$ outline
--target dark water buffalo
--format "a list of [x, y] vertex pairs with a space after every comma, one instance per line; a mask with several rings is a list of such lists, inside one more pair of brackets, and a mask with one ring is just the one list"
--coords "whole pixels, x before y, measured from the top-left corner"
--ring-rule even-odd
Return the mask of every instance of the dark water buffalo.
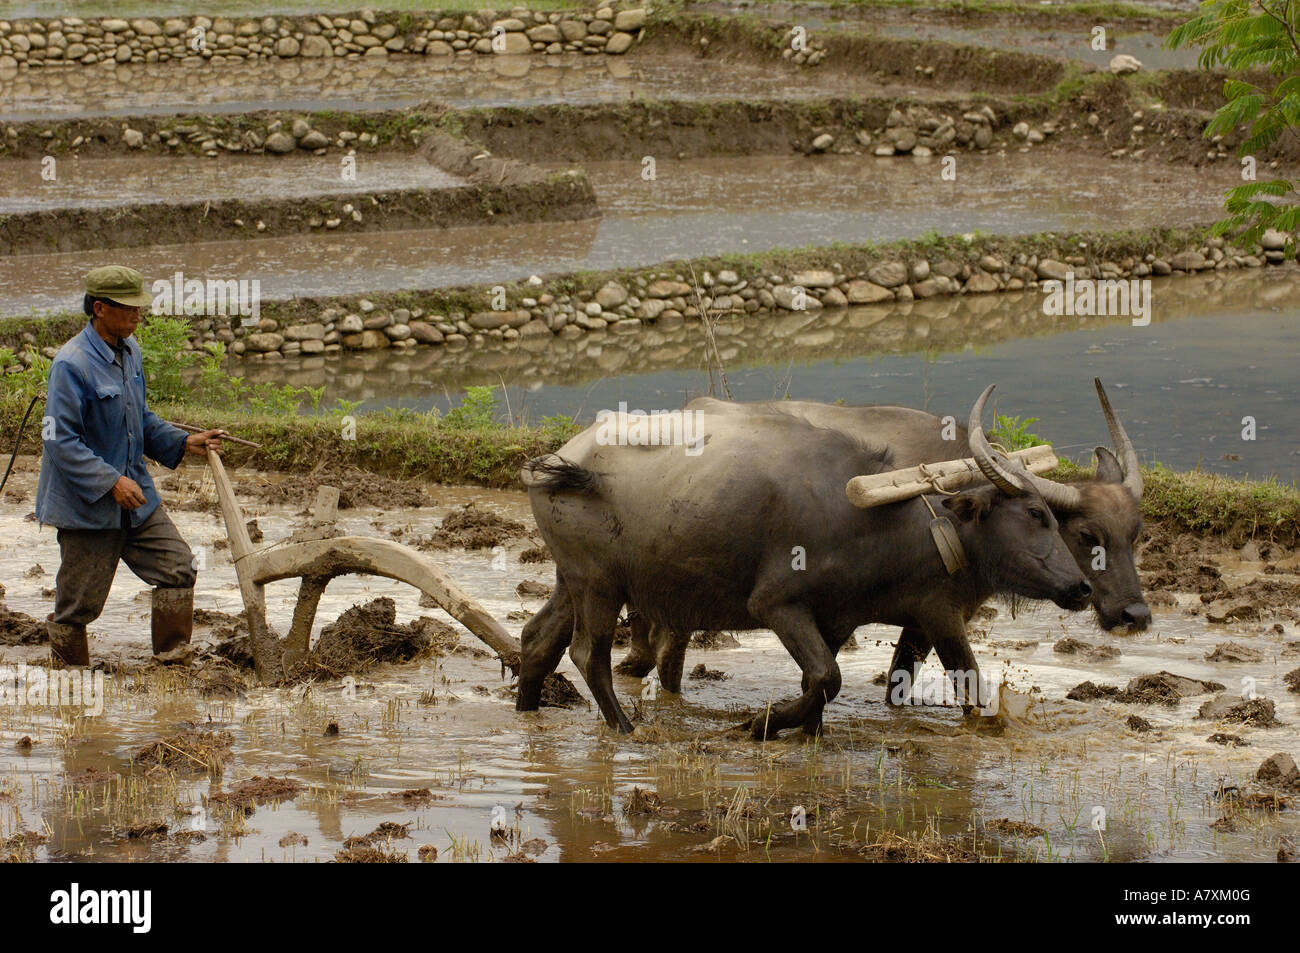
[[[521, 471], [536, 522], [557, 563], [557, 592], [525, 627], [517, 709], [532, 710], [539, 705], [542, 680], [557, 665], [566, 643], [609, 725], [625, 732], [632, 728], [614, 693], [610, 659], [614, 626], [623, 605], [633, 606], [650, 622], [671, 631], [772, 629], [803, 671], [803, 695], [756, 716], [749, 727], [757, 739], [796, 725], [813, 734], [820, 729], [823, 708], [841, 689], [836, 650], [861, 625], [878, 622], [917, 629], [935, 649], [960, 690], [974, 688], [975, 704], [988, 702], [966, 634], [966, 622], [994, 594], [1013, 594], [1078, 610], [1087, 604], [1092, 590], [1061, 540], [1053, 514], [1024, 471], [1001, 470], [999, 482], [952, 496], [930, 498], [930, 505], [948, 510], [970, 565], [950, 576], [930, 534], [931, 512], [922, 498], [862, 511], [848, 501], [844, 487], [853, 476], [889, 469], [888, 451], [792, 416], [703, 416], [696, 456], [677, 446], [603, 445], [594, 425], [555, 453], [530, 461]], [[986, 390], [971, 413], [976, 422], [988, 395]]]
[[[1140, 509], [1142, 483], [1136, 453], [1099, 380], [1094, 381], [1115, 451], [1096, 447], [1097, 473], [1095, 479], [1064, 485], [1035, 478], [1036, 484], [1056, 515], [1064, 542], [1093, 588], [1092, 603], [1099, 625], [1107, 631], [1121, 626], [1137, 632], [1148, 627], [1152, 615], [1143, 597], [1133, 549], [1142, 528]], [[889, 448], [891, 468], [903, 468], [973, 455], [967, 429], [950, 425], [946, 430], [943, 418], [920, 410], [889, 405], [849, 406], [800, 401], [734, 402], [699, 397], [686, 407], [713, 415], [747, 416], [757, 414], [789, 415]], [[631, 618], [632, 643], [628, 656], [616, 667], [619, 672], [640, 677], [657, 668], [663, 688], [678, 692], [690, 633], [670, 632], [654, 626], [634, 612]], [[901, 670], [914, 671], [932, 649], [917, 629], [904, 629], [891, 662], [890, 678]]]

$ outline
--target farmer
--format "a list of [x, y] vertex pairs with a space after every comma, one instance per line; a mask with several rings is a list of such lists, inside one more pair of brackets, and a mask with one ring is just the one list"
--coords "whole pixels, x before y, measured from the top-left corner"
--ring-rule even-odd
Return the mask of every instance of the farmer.
[[60, 348], [50, 368], [36, 511], [38, 522], [56, 526], [62, 561], [57, 575], [55, 609], [46, 620], [52, 654], [69, 666], [90, 664], [86, 625], [100, 616], [121, 558], [139, 578], [152, 585], [151, 629], [153, 653], [162, 654], [188, 643], [192, 633], [195, 568], [192, 553], [163, 509], [142, 457], [146, 455], [174, 470], [187, 452], [204, 457], [209, 449], [220, 451], [223, 429], [191, 434], [162, 421], [147, 408], [140, 346], [132, 336], [141, 319], [141, 309], [152, 303], [139, 272], [123, 266], [104, 266], [86, 274], [83, 310], [90, 320], [86, 328]]

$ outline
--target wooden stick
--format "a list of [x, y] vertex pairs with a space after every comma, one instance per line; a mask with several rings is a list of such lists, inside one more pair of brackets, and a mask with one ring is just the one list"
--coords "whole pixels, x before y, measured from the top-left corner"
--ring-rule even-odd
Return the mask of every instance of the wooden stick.
[[[936, 463], [876, 474], [859, 476], [847, 481], [846, 490], [849, 501], [859, 508], [870, 508], [909, 499], [940, 490], [953, 491], [984, 479], [973, 457]], [[1050, 445], [1040, 445], [1008, 454], [1011, 458], [1036, 475], [1048, 472], [1057, 466], [1058, 460]]]
[[[164, 422], [190, 433], [201, 433], [214, 428], [204, 428], [172, 421], [164, 421]], [[218, 438], [236, 444], [253, 448], [261, 448], [261, 444], [228, 435]]]

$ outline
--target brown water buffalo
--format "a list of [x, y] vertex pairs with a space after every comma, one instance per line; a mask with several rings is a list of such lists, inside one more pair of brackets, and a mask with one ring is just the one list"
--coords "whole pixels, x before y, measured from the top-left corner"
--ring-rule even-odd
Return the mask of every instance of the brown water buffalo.
[[[1092, 587], [1092, 603], [1099, 625], [1106, 630], [1125, 627], [1134, 632], [1147, 628], [1152, 617], [1141, 590], [1134, 549], [1142, 527], [1140, 512], [1142, 484], [1136, 453], [1099, 380], [1094, 382], [1115, 450], [1096, 447], [1096, 478], [1066, 485], [1033, 478], [1058, 520], [1062, 538]], [[897, 469], [973, 455], [966, 428], [945, 425], [942, 417], [914, 409], [889, 405], [845, 406], [802, 401], [732, 402], [700, 397], [686, 407], [715, 415], [779, 414], [796, 417], [889, 448], [891, 466]], [[660, 684], [667, 690], [678, 693], [690, 633], [671, 632], [652, 626], [634, 611], [631, 615], [631, 649], [616, 671], [640, 677], [657, 668]], [[891, 662], [890, 679], [900, 670], [915, 671], [932, 648], [918, 630], [904, 629]]]
[[[557, 564], [557, 591], [525, 627], [517, 709], [537, 709], [543, 678], [556, 667], [567, 643], [609, 726], [625, 732], [632, 728], [614, 693], [610, 659], [614, 626], [623, 605], [633, 606], [650, 622], [671, 631], [772, 629], [803, 671], [803, 694], [754, 717], [749, 729], [757, 739], [795, 725], [812, 734], [820, 730], [823, 708], [841, 689], [836, 651], [858, 627], [875, 621], [915, 629], [937, 650], [961, 701], [991, 702], [966, 636], [966, 623], [977, 608], [996, 593], [1050, 600], [1072, 611], [1088, 604], [1092, 590], [1062, 542], [1055, 517], [1027, 473], [1002, 464], [979, 445], [972, 448], [998, 480], [956, 495], [919, 498], [863, 511], [849, 503], [844, 488], [852, 477], [890, 468], [888, 450], [795, 417], [778, 414], [703, 416], [692, 446], [603, 444], [596, 424], [557, 451], [526, 463], [521, 473], [537, 525]], [[969, 565], [949, 575], [931, 536], [931, 506], [950, 515]], [[990, 386], [971, 411], [975, 433]]]

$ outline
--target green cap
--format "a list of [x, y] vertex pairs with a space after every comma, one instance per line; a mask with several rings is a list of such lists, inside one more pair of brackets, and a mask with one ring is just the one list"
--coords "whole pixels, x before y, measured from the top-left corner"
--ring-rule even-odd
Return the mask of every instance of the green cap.
[[143, 278], [140, 272], [126, 266], [110, 265], [93, 269], [85, 276], [85, 292], [90, 295], [110, 300], [118, 304], [129, 307], [149, 307], [153, 301], [153, 296], [143, 291]]

